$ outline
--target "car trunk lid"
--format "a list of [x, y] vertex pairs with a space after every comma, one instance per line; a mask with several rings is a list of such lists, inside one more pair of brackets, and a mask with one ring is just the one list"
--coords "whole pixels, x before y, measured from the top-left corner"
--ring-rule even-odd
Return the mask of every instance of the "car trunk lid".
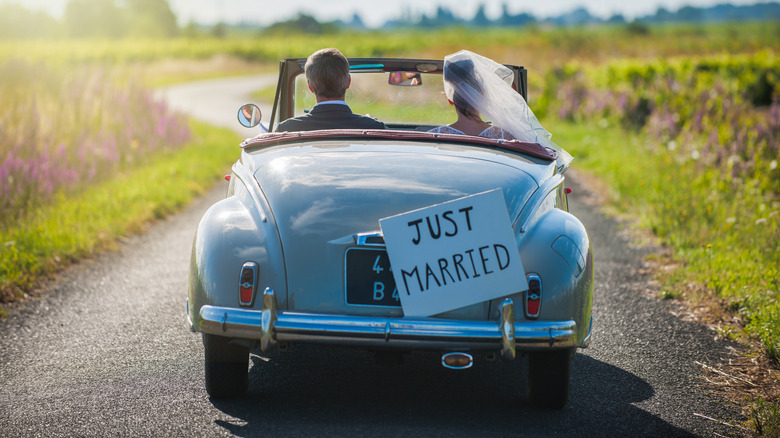
[[[347, 251], [358, 246], [358, 236], [372, 235], [380, 230], [379, 219], [497, 188], [502, 189], [510, 216], [514, 217], [521, 209], [538, 185], [533, 174], [540, 166], [520, 155], [483, 148], [475, 148], [458, 145], [380, 144], [334, 144], [299, 145], [265, 149], [255, 154], [255, 176], [271, 206], [283, 246], [288, 282], [287, 299], [289, 310], [323, 313], [344, 313], [374, 315], [402, 315], [400, 307], [348, 304], [345, 298], [345, 259]], [[470, 319], [486, 319], [488, 310], [488, 302], [448, 313], [447, 317]], [[367, 247], [381, 249], [381, 240], [363, 240]]]

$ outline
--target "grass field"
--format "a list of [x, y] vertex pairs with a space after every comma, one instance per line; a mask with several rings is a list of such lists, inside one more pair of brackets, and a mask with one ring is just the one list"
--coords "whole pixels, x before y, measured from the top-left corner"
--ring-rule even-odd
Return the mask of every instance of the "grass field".
[[67, 192], [59, 192], [53, 197], [26, 209], [20, 220], [5, 222], [0, 229], [0, 286], [2, 302], [14, 301], [33, 291], [42, 279], [75, 261], [115, 247], [119, 238], [141, 231], [152, 221], [166, 216], [178, 210], [197, 196], [215, 185], [235, 161], [240, 138], [231, 131], [211, 127], [193, 122], [190, 126], [193, 139], [176, 151], [158, 151], [151, 160], [143, 165], [127, 167], [97, 184], [84, 186]]
[[[780, 60], [773, 51], [765, 51], [750, 55], [719, 55], [671, 62], [667, 60], [636, 62], [617, 61], [589, 69], [566, 67], [547, 81], [549, 112], [585, 127], [614, 124], [645, 139], [640, 146], [625, 145], [618, 150], [573, 142], [575, 155], [613, 188], [618, 205], [625, 210], [638, 212], [641, 225], [651, 230], [687, 267], [666, 278], [665, 297], [705, 295], [719, 298], [725, 308], [742, 315], [747, 333], [760, 337], [770, 357], [780, 358], [780, 296], [778, 291], [780, 275], [780, 130]], [[730, 328], [723, 328], [730, 334], [740, 336]]]
[[280, 59], [305, 56], [322, 47], [337, 47], [349, 57], [390, 56], [440, 57], [464, 49], [471, 50], [505, 63], [524, 65], [537, 76], [551, 68], [573, 61], [586, 65], [599, 65], [613, 59], [648, 59], [652, 60], [707, 55], [718, 53], [749, 54], [768, 48], [775, 48], [780, 34], [780, 24], [774, 22], [695, 25], [668, 25], [648, 27], [616, 26], [549, 28], [535, 26], [520, 28], [469, 29], [465, 28], [439, 29], [433, 31], [407, 30], [392, 32], [345, 32], [323, 35], [268, 35], [231, 37], [223, 39], [210, 38], [155, 40], [130, 39], [126, 40], [0, 40], [0, 62], [13, 58], [27, 59], [33, 62], [57, 65], [110, 64], [116, 66], [127, 66], [174, 59], [203, 60], [219, 55], [259, 63], [270, 63], [273, 67]]

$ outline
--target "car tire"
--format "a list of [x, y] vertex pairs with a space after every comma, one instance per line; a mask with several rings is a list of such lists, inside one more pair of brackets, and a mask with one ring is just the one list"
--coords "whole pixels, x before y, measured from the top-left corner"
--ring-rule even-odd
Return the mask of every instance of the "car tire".
[[561, 350], [529, 352], [528, 394], [529, 402], [534, 406], [547, 409], [562, 409], [568, 401], [572, 358], [574, 353], [574, 349], [565, 349]]
[[229, 398], [240, 397], [246, 394], [248, 383], [249, 353], [248, 348], [239, 345], [231, 344], [229, 338], [207, 334], [203, 334], [203, 341], [205, 352], [205, 388], [211, 398]]

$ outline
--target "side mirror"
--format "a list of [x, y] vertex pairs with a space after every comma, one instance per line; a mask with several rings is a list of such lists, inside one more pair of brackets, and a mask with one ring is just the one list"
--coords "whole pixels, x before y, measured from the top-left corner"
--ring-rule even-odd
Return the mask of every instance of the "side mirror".
[[261, 111], [257, 105], [253, 104], [245, 104], [239, 108], [237, 116], [239, 121], [241, 125], [247, 128], [252, 128], [260, 124], [261, 118]]
[[388, 82], [390, 85], [403, 86], [418, 86], [422, 85], [422, 77], [420, 73], [416, 72], [390, 72]]

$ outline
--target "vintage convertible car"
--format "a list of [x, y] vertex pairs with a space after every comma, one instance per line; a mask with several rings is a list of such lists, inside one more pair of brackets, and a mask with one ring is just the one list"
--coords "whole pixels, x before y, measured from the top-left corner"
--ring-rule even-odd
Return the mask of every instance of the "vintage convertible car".
[[[388, 130], [331, 130], [300, 132], [273, 132], [281, 121], [303, 113], [315, 103], [302, 75], [305, 59], [282, 60], [269, 131], [241, 143], [241, 157], [233, 166], [226, 197], [206, 211], [197, 229], [192, 250], [187, 313], [190, 330], [202, 333], [205, 350], [205, 386], [210, 397], [240, 397], [247, 389], [250, 350], [259, 354], [298, 343], [359, 347], [384, 358], [422, 351], [441, 352], [444, 367], [459, 369], [501, 358], [507, 360], [527, 356], [529, 366], [528, 399], [533, 405], [560, 409], [568, 400], [571, 363], [575, 350], [588, 346], [592, 325], [593, 266], [590, 240], [581, 222], [567, 211], [567, 189], [553, 150], [534, 143], [490, 139], [472, 136], [428, 133], [428, 129], [454, 121], [454, 113], [442, 93], [442, 60], [350, 59], [352, 82], [347, 99], [355, 113], [369, 114], [385, 122]], [[247, 126], [257, 125], [260, 113], [253, 104], [239, 109], [239, 120]], [[526, 96], [526, 69], [508, 65], [514, 73], [513, 89]]]

